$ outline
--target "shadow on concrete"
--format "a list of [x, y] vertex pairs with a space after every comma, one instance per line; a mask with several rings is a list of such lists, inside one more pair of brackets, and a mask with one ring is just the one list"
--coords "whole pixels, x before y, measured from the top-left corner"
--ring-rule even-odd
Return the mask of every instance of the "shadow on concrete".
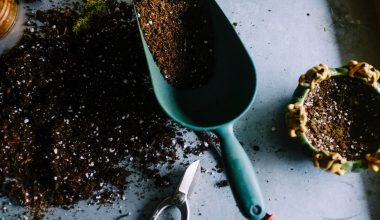
[[[328, 0], [328, 3], [331, 9], [332, 24], [335, 31], [336, 38], [340, 53], [342, 64], [346, 64], [348, 60], [354, 59], [360, 61], [365, 61], [373, 65], [378, 69], [380, 68], [380, 25], [378, 26], [376, 19], [375, 5], [373, 1], [366, 1], [348, 0], [344, 1], [332, 0]], [[361, 174], [369, 211], [372, 219], [378, 219], [380, 215], [380, 210], [377, 205], [380, 201], [380, 175], [366, 171]]]
[[332, 25], [335, 31], [336, 38], [340, 53], [342, 63], [344, 64], [353, 59], [360, 61], [365, 61], [373, 65], [378, 68], [380, 68], [380, 28], [377, 26], [375, 9], [373, 1], [366, 1], [348, 0], [344, 1], [334, 0], [327, 0], [330, 7], [332, 21], [333, 21]]
[[287, 166], [291, 163], [296, 163], [308, 161], [310, 160], [310, 152], [308, 148], [306, 148], [295, 139], [289, 138], [288, 131], [285, 121], [285, 114], [287, 106], [291, 102], [291, 97], [287, 97], [279, 100], [275, 99], [266, 101], [254, 106], [258, 106], [254, 110], [249, 112], [246, 117], [247, 119], [246, 124], [250, 125], [246, 131], [240, 131], [239, 133], [241, 137], [248, 137], [247, 143], [250, 145], [244, 148], [249, 152], [254, 152], [253, 148], [256, 145], [260, 146], [260, 151], [267, 151], [266, 157], [270, 160], [274, 160], [280, 166]]
[[374, 173], [370, 171], [366, 171], [361, 174], [366, 197], [368, 205], [368, 209], [370, 213], [371, 219], [379, 219], [380, 213], [380, 209], [379, 209], [378, 205], [380, 201], [380, 187], [379, 189], [380, 183], [380, 178], [379, 173]]

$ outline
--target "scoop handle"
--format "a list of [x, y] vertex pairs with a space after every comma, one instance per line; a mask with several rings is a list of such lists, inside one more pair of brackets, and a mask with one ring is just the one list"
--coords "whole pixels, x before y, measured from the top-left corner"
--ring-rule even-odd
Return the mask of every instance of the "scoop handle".
[[224, 165], [226, 172], [234, 197], [241, 212], [246, 218], [254, 220], [260, 220], [264, 218], [266, 214], [262, 195], [253, 166], [249, 158], [239, 142], [236, 138], [233, 132], [233, 124], [216, 128], [215, 132], [221, 140], [221, 148]]

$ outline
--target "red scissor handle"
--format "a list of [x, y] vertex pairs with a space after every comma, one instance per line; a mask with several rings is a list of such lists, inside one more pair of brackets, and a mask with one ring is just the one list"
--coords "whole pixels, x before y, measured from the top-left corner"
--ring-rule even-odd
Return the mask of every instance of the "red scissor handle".
[[264, 218], [263, 220], [276, 220], [275, 216], [270, 214], [267, 214]]

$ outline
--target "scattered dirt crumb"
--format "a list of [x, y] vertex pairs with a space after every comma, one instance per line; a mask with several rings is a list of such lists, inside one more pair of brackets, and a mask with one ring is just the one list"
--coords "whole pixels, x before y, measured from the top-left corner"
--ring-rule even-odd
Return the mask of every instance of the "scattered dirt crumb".
[[217, 181], [216, 186], [219, 188], [229, 186], [229, 181], [227, 180], [222, 180], [218, 182]]

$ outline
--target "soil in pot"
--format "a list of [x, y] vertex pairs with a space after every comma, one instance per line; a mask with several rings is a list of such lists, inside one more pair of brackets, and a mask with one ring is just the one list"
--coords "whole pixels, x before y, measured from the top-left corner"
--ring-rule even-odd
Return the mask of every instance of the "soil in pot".
[[306, 136], [313, 146], [320, 150], [331, 152], [336, 152], [349, 160], [354, 160], [364, 158], [365, 154], [369, 152], [375, 152], [380, 145], [380, 125], [380, 96], [374, 88], [359, 79], [340, 76], [331, 78], [320, 83], [312, 90], [307, 95], [304, 103], [308, 116]]
[[144, 37], [155, 60], [166, 80], [175, 87], [187, 89], [199, 87], [207, 83], [208, 79], [211, 77], [214, 60], [214, 49], [213, 45], [214, 39], [212, 31], [212, 26], [207, 1], [201, 0], [137, 0], [136, 5], [138, 14], [144, 35]]

